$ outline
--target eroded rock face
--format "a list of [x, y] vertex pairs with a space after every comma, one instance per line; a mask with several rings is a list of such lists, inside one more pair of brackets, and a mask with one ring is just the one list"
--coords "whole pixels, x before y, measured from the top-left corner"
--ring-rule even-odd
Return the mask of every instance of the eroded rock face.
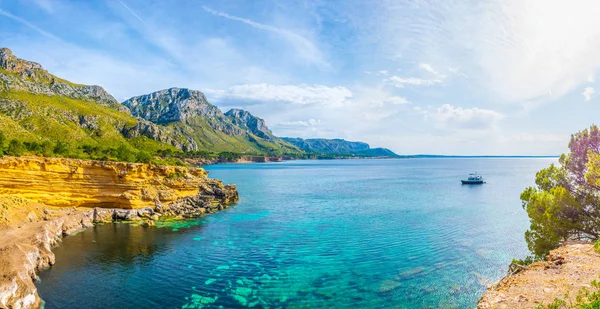
[[257, 136], [269, 141], [273, 141], [275, 137], [262, 118], [257, 117], [246, 111], [239, 109], [232, 109], [225, 113], [225, 115], [231, 118], [233, 123], [247, 130]]
[[8, 48], [0, 48], [0, 90], [17, 90], [46, 95], [51, 96], [56, 95], [81, 100], [94, 101], [101, 105], [112, 107], [127, 113], [127, 108], [118, 103], [118, 101], [101, 87], [93, 85], [80, 85], [71, 83], [56, 77], [44, 69], [40, 64], [33, 62], [17, 58]]
[[134, 208], [153, 207], [156, 199], [163, 203], [175, 201], [181, 198], [198, 194], [200, 186], [213, 183], [221, 183], [207, 177], [207, 172], [200, 168], [191, 168], [171, 166], [155, 166], [146, 164], [107, 162], [58, 158], [24, 157], [2, 157], [0, 161], [0, 195], [10, 195], [38, 201], [49, 206], [68, 207], [97, 207], [130, 209]]
[[[182, 135], [177, 132], [169, 132], [163, 127], [138, 117], [139, 121], [134, 127], [124, 127], [120, 132], [127, 138], [134, 138], [140, 136], [145, 136], [157, 141], [169, 144], [184, 151], [196, 151], [199, 149], [197, 143], [193, 139], [188, 137], [186, 142], [181, 142], [173, 138], [173, 137]], [[182, 140], [186, 140], [186, 138], [181, 138]]]
[[47, 268], [55, 263], [55, 257], [51, 249], [63, 235], [68, 235], [92, 225], [92, 211], [78, 212], [73, 211], [61, 217], [48, 221], [34, 222], [18, 228], [14, 227], [2, 229], [0, 237], [0, 274], [0, 308], [11, 308], [18, 309], [39, 308], [41, 302], [34, 283], [37, 277], [37, 272]]
[[489, 286], [487, 290], [478, 303], [478, 309], [493, 309], [534, 308], [542, 304], [551, 304], [555, 298], [563, 298], [567, 293], [572, 301], [582, 288], [590, 288], [590, 284], [593, 280], [597, 280], [600, 273], [600, 254], [594, 250], [593, 244], [580, 244], [566, 245], [550, 252], [547, 261], [533, 263], [517, 274], [505, 277], [495, 284]]

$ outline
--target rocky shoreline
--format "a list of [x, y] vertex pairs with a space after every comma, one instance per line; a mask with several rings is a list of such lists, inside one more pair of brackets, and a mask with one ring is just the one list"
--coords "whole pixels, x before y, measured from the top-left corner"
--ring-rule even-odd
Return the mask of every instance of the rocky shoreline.
[[[49, 267], [55, 263], [55, 257], [51, 250], [53, 246], [57, 245], [62, 237], [74, 234], [97, 223], [140, 222], [145, 226], [153, 226], [155, 221], [166, 219], [180, 219], [197, 217], [222, 210], [238, 200], [238, 196], [234, 186], [226, 186], [224, 190], [212, 187], [210, 192], [205, 191], [198, 195], [181, 199], [168, 205], [158, 204], [154, 207], [128, 210], [97, 208], [85, 210], [72, 209], [66, 212], [58, 212], [58, 216], [53, 218], [45, 217], [42, 220], [0, 230], [0, 271], [3, 275], [0, 279], [0, 308], [22, 309], [29, 308], [39, 308], [41, 301], [34, 283], [37, 278], [37, 273]], [[47, 211], [47, 215], [51, 216], [51, 212]]]
[[[0, 179], [0, 273], [0, 308], [19, 309], [39, 308], [42, 302], [34, 284], [38, 273], [57, 262], [51, 249], [58, 244], [63, 236], [71, 235], [99, 223], [135, 222], [145, 226], [153, 226], [157, 220], [173, 220], [197, 217], [222, 210], [239, 200], [235, 185], [223, 185], [220, 181], [208, 178], [204, 170], [179, 167], [165, 167], [136, 164], [60, 159], [30, 158], [16, 158], [8, 157], [0, 159], [0, 171], [4, 173]], [[62, 196], [61, 202], [56, 204], [51, 203], [56, 196]], [[88, 205], [96, 205], [101, 207], [85, 207]]]
[[508, 275], [496, 283], [490, 286], [478, 302], [477, 309], [528, 308], [534, 308], [541, 305], [549, 305], [557, 298], [567, 301], [573, 301], [582, 289], [589, 289], [592, 281], [599, 279], [600, 271], [600, 255], [591, 243], [576, 243], [565, 245], [550, 252], [546, 261], [533, 263], [515, 275]]

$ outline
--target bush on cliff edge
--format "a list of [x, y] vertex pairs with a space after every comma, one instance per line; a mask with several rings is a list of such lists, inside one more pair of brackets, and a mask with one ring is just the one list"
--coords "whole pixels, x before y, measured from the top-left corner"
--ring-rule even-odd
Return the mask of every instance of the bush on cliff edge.
[[552, 165], [536, 174], [535, 186], [527, 188], [521, 195], [521, 199], [530, 219], [531, 225], [525, 236], [530, 251], [538, 258], [542, 258], [551, 250], [559, 246], [562, 241], [570, 240], [597, 241], [600, 235], [600, 131], [595, 124], [589, 128], [572, 135], [569, 145], [570, 152], [561, 156], [559, 160], [559, 165]]

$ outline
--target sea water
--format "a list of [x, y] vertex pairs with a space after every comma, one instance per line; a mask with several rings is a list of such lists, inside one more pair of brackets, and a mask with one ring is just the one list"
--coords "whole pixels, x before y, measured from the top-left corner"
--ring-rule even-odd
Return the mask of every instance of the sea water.
[[[534, 182], [535, 173], [557, 159], [512, 158], [447, 159], [417, 159], [294, 161], [271, 163], [216, 165], [207, 167], [211, 176], [237, 185], [240, 196], [239, 203], [219, 213], [188, 221], [159, 223], [157, 227], [143, 227], [124, 224], [103, 224], [66, 238], [56, 250], [56, 265], [40, 274], [39, 293], [45, 301], [45, 308], [431, 308], [474, 308], [486, 286], [503, 277], [512, 258], [524, 258], [528, 253], [523, 233], [528, 229], [528, 219], [519, 199], [520, 193]], [[488, 183], [481, 185], [461, 185], [459, 180], [474, 171], [481, 173]]]

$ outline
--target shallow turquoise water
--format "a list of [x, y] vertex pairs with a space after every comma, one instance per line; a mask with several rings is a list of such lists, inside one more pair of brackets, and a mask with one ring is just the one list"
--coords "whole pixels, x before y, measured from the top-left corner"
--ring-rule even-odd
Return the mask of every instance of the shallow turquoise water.
[[[486, 285], [502, 277], [510, 260], [528, 254], [523, 235], [529, 223], [519, 199], [520, 191], [533, 183], [535, 172], [557, 160], [551, 159], [401, 159], [387, 160], [294, 161], [279, 163], [223, 165], [209, 166], [211, 176], [237, 185], [241, 198], [240, 203], [225, 211], [192, 221], [164, 224], [156, 229], [119, 224], [97, 226], [74, 236], [65, 238], [63, 244], [55, 250], [57, 263], [51, 270], [42, 273], [38, 288], [47, 308], [328, 308], [473, 308]], [[479, 186], [462, 186], [458, 180], [474, 170], [486, 176], [487, 184]]]

